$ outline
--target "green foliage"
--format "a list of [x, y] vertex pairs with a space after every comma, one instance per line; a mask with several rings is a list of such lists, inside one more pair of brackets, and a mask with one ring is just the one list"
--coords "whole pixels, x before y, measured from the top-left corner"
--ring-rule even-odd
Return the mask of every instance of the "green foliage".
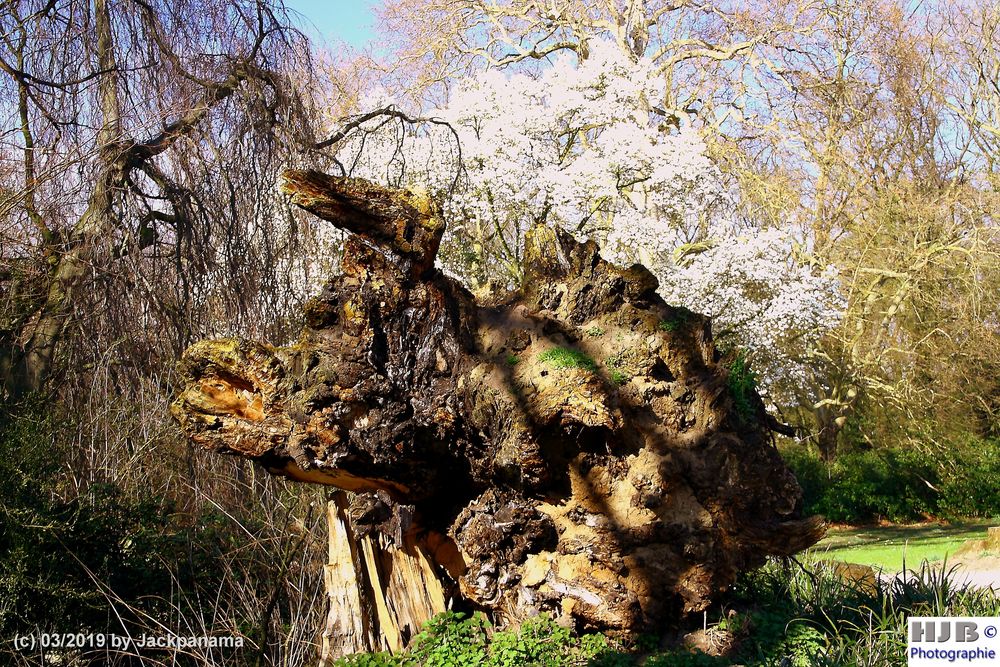
[[506, 357], [506, 363], [510, 366], [514, 366], [518, 364], [520, 360], [518, 356], [512, 353], [508, 353]]
[[1000, 443], [988, 440], [978, 440], [963, 446], [950, 447], [938, 455], [911, 449], [878, 449], [843, 453], [833, 464], [827, 464], [804, 448], [785, 448], [782, 454], [803, 488], [805, 513], [822, 515], [831, 521], [857, 523], [881, 519], [899, 522], [920, 519], [929, 516], [954, 517], [1000, 517], [1000, 496], [995, 490], [1000, 487]]
[[970, 615], [991, 615], [1000, 611], [1000, 599], [990, 590], [954, 586], [946, 565], [935, 567], [926, 564], [876, 588], [843, 580], [827, 569], [803, 569], [788, 563], [772, 561], [766, 566], [741, 578], [735, 589], [735, 603], [748, 607], [750, 633], [741, 646], [738, 661], [750, 667], [874, 665], [892, 667], [905, 665], [906, 619], [910, 615], [945, 616]]
[[[935, 513], [935, 494], [928, 484], [937, 481], [935, 463], [916, 451], [890, 450], [871, 450], [843, 455], [830, 467], [827, 484], [818, 498], [808, 500], [807, 511], [822, 514], [830, 520], [841, 522], [887, 519], [891, 521], [903, 521], [915, 519]], [[815, 482], [818, 477], [813, 473]]]
[[[129, 492], [111, 482], [94, 482], [80, 488], [78, 481], [66, 474], [73, 425], [53, 417], [44, 405], [0, 410], [0, 637], [36, 631], [150, 633], [152, 623], [178, 624], [180, 616], [208, 611], [224, 617], [219, 626], [206, 628], [210, 632], [238, 630], [255, 643], [263, 636], [259, 609], [234, 606], [231, 599], [234, 574], [249, 585], [275, 585], [276, 571], [273, 548], [261, 559], [248, 558], [246, 531], [259, 532], [262, 526], [249, 517], [241, 517], [238, 525], [224, 510], [202, 513], [195, 522], [176, 512], [173, 504], [140, 488]], [[250, 656], [237, 652], [229, 654], [233, 665]], [[239, 570], [234, 573], [232, 554], [240, 553]], [[276, 611], [288, 602], [276, 597]], [[0, 664], [4, 658], [6, 647], [0, 649]]]
[[969, 437], [966, 441], [949, 448], [940, 469], [940, 485], [941, 493], [938, 503], [939, 512], [944, 516], [957, 517], [980, 517], [987, 518], [1000, 517], [1000, 462], [1000, 440]]
[[733, 357], [728, 366], [729, 373], [727, 383], [737, 415], [745, 421], [749, 421], [754, 415], [756, 411], [753, 398], [757, 390], [757, 378], [748, 363], [744, 351], [740, 350]]
[[692, 314], [691, 311], [681, 307], [675, 307], [670, 316], [660, 321], [658, 327], [660, 330], [673, 333], [678, 331], [689, 321]]
[[660, 320], [658, 327], [661, 331], [673, 332], [677, 331], [680, 327], [682, 323], [674, 318], [669, 320]]
[[633, 646], [634, 649], [642, 652], [654, 652], [660, 645], [660, 638], [658, 635], [649, 633], [644, 633], [637, 636], [634, 641]]
[[592, 634], [579, 637], [579, 664], [585, 664], [589, 667], [632, 667], [635, 663], [633, 656], [623, 652], [620, 646], [616, 645], [604, 635]]
[[172, 507], [154, 498], [128, 498], [113, 484], [95, 483], [77, 493], [60, 482], [65, 453], [59, 421], [45, 414], [42, 408], [28, 407], [16, 414], [0, 413], [0, 610], [0, 636], [36, 628], [108, 630], [108, 595], [154, 616], [165, 613], [161, 594], [170, 591], [171, 581], [167, 563], [184, 555], [164, 532]]
[[807, 514], [816, 514], [820, 513], [817, 508], [822, 505], [832, 482], [832, 470], [820, 457], [805, 447], [797, 446], [781, 446], [780, 451], [781, 455], [786, 464], [795, 476], [803, 492], [803, 511]]
[[808, 623], [792, 621], [786, 627], [782, 637], [776, 646], [776, 651], [781, 657], [781, 663], [775, 663], [776, 667], [780, 664], [792, 667], [811, 667], [816, 664], [824, 654], [826, 646], [826, 638], [822, 632]]
[[398, 667], [404, 664], [410, 664], [403, 661], [404, 656], [393, 655], [390, 653], [381, 652], [383, 653], [360, 653], [342, 658], [340, 658], [333, 663], [333, 667]]
[[805, 569], [788, 561], [771, 560], [765, 567], [740, 577], [727, 603], [744, 611], [725, 613], [716, 627], [730, 632], [738, 641], [734, 654], [726, 659], [683, 648], [656, 652], [659, 637], [650, 637], [650, 642], [640, 642], [628, 653], [602, 635], [587, 635], [577, 638], [547, 617], [532, 619], [516, 630], [495, 632], [481, 613], [469, 617], [449, 611], [429, 621], [409, 652], [395, 656], [380, 654], [352, 656], [334, 663], [342, 667], [630, 667], [720, 667], [737, 663], [749, 667], [847, 667], [857, 665], [900, 667], [905, 664], [905, 627], [907, 615], [992, 616], [1000, 614], [1000, 599], [990, 590], [954, 586], [947, 567], [922, 567], [878, 588], [844, 581], [828, 569]]
[[538, 357], [539, 361], [546, 363], [558, 369], [578, 368], [594, 372], [597, 370], [597, 365], [593, 359], [581, 351], [573, 349], [561, 347], [555, 347], [541, 353]]
[[574, 637], [570, 631], [544, 616], [528, 620], [516, 630], [494, 632], [484, 614], [476, 613], [470, 616], [454, 612], [445, 612], [431, 619], [414, 640], [412, 648], [406, 653], [394, 656], [386, 653], [356, 655], [338, 660], [334, 665], [341, 667], [569, 667], [578, 665], [592, 667], [623, 667], [634, 664], [631, 657], [618, 651], [611, 641], [601, 635]]
[[497, 632], [490, 648], [488, 666], [493, 667], [519, 667], [523, 665], [537, 665], [541, 667], [558, 667], [564, 664], [568, 653], [574, 652], [577, 648], [569, 630], [557, 625], [547, 617], [528, 620], [517, 632]]
[[338, 659], [333, 663], [335, 667], [397, 667], [403, 664], [401, 656], [394, 656], [386, 651], [372, 654], [357, 654]]
[[609, 377], [613, 383], [620, 386], [626, 383], [631, 379], [631, 375], [627, 372], [623, 358], [623, 353], [619, 353], [606, 359], [605, 364], [609, 372]]
[[431, 619], [415, 640], [415, 646], [408, 658], [403, 664], [430, 667], [478, 667], [487, 665], [488, 651], [488, 635], [489, 623], [480, 612], [466, 618], [462, 613], [446, 612]]
[[585, 330], [586, 335], [593, 337], [598, 337], [602, 336], [607, 332], [604, 328], [595, 325], [590, 327]]

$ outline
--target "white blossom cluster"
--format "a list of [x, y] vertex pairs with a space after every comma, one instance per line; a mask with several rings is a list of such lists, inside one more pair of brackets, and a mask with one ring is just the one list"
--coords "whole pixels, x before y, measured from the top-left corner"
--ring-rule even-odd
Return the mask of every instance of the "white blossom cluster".
[[[703, 231], [705, 214], [723, 196], [715, 166], [706, 158], [704, 146], [696, 130], [685, 125], [672, 133], [664, 130], [666, 119], [655, 110], [662, 108], [662, 82], [647, 59], [633, 62], [611, 42], [592, 42], [588, 59], [578, 64], [564, 55], [537, 76], [488, 71], [462, 82], [446, 107], [428, 114], [452, 124], [460, 140], [464, 173], [460, 188], [446, 200], [446, 211], [453, 234], [469, 230], [469, 238], [503, 236], [511, 249], [510, 266], [516, 265], [518, 242], [528, 227], [538, 222], [562, 225], [576, 234], [598, 239], [611, 259], [651, 262], [656, 255], [669, 252], [680, 241]], [[342, 154], [342, 161], [352, 174], [395, 185], [422, 184], [434, 190], [448, 188], [455, 175], [455, 153], [447, 129], [425, 127], [419, 136], [406, 136], [399, 124], [375, 119], [366, 130], [381, 129], [357, 136]], [[367, 109], [386, 105], [383, 91], [373, 91], [365, 101]]]
[[[446, 127], [425, 125], [418, 129], [381, 118], [374, 119], [341, 150], [338, 158], [355, 175], [396, 186], [419, 186], [440, 194], [453, 246], [443, 251], [448, 271], [475, 282], [485, 270], [505, 272], [510, 282], [517, 279], [523, 233], [536, 223], [561, 225], [577, 236], [597, 239], [607, 259], [624, 264], [642, 262], [660, 278], [662, 295], [669, 301], [712, 316], [723, 344], [747, 349], [764, 389], [777, 401], [790, 400], [790, 388], [806, 384], [807, 359], [820, 336], [837, 322], [844, 306], [835, 274], [814, 275], [812, 268], [794, 259], [792, 237], [777, 230], [747, 231], [734, 224], [734, 204], [696, 129], [664, 114], [663, 81], [648, 60], [634, 61], [611, 42], [593, 41], [584, 62], [564, 55], [537, 74], [487, 71], [461, 82], [446, 106], [427, 115], [447, 122], [453, 128], [461, 151], [462, 176], [456, 185], [456, 138]], [[709, 242], [712, 248], [676, 262], [675, 250], [692, 242]], [[381, 108], [389, 102], [381, 91], [374, 91], [365, 103], [367, 108]]]
[[722, 346], [747, 350], [763, 393], [778, 404], [793, 401], [797, 395], [813, 401], [807, 389], [812, 383], [813, 353], [821, 336], [837, 325], [846, 306], [835, 270], [831, 269], [817, 274], [805, 263], [795, 260], [795, 239], [781, 230], [769, 229], [748, 235], [723, 239], [716, 246], [692, 256], [686, 261], [660, 273], [662, 295], [667, 301], [712, 316], [715, 339]]

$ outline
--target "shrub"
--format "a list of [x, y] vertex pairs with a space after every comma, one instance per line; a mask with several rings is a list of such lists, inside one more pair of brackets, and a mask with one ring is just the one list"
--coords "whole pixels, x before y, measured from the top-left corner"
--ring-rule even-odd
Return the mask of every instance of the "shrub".
[[129, 499], [113, 484], [96, 483], [75, 495], [62, 485], [60, 471], [66, 459], [59, 422], [37, 407], [28, 407], [15, 414], [8, 411], [0, 414], [0, 600], [0, 636], [42, 628], [106, 631], [109, 617], [108, 595], [154, 616], [164, 614], [162, 593], [170, 591], [170, 573], [165, 563], [183, 556], [163, 535], [171, 508], [155, 498]]
[[1000, 444], [994, 441], [978, 440], [961, 446], [953, 446], [936, 455], [896, 448], [844, 453], [832, 464], [827, 464], [802, 447], [790, 447], [782, 450], [783, 457], [798, 479], [804, 495], [804, 511], [809, 514], [820, 514], [832, 521], [855, 523], [884, 519], [899, 522], [937, 516], [949, 518], [1000, 516], [1000, 496], [995, 490], [1000, 487]]
[[942, 515], [950, 517], [1000, 517], [1000, 463], [1000, 441], [971, 438], [967, 441], [959, 444], [944, 463], [941, 475], [939, 509]]
[[575, 638], [570, 631], [544, 616], [528, 620], [515, 630], [494, 632], [484, 614], [478, 613], [469, 616], [454, 612], [445, 612], [428, 621], [408, 652], [395, 656], [385, 653], [355, 655], [338, 660], [334, 665], [341, 667], [564, 667], [583, 665], [590, 667], [623, 667], [634, 664], [631, 657], [618, 651], [616, 646], [603, 635], [586, 635]]
[[934, 514], [937, 508], [936, 494], [934, 490], [938, 480], [937, 466], [935, 461], [917, 452], [891, 449], [846, 453], [829, 466], [810, 454], [800, 449], [782, 452], [786, 461], [799, 480], [804, 492], [804, 508], [807, 513], [821, 514], [831, 521], [844, 522], [863, 522], [880, 519], [895, 521], [914, 520]]
[[803, 492], [803, 511], [809, 515], [821, 513], [818, 508], [823, 502], [831, 484], [831, 468], [817, 456], [804, 447], [793, 446], [780, 449], [782, 458], [794, 474]]
[[738, 663], [763, 667], [877, 665], [881, 667], [901, 667], [906, 664], [906, 620], [908, 616], [990, 616], [1000, 612], [1000, 598], [990, 590], [953, 585], [954, 579], [944, 565], [922, 567], [875, 587], [843, 580], [831, 571], [813, 566], [804, 568], [787, 562], [772, 560], [764, 568], [743, 576], [734, 588], [732, 603], [749, 608], [751, 633], [740, 649]]
[[494, 632], [484, 616], [446, 612], [428, 622], [409, 652], [394, 656], [383, 653], [342, 658], [335, 664], [341, 667], [442, 667], [446, 665], [482, 667], [715, 667], [738, 664], [754, 667], [795, 667], [873, 665], [892, 667], [905, 666], [906, 618], [911, 615], [990, 616], [1000, 615], [1000, 600], [991, 590], [956, 586], [945, 566], [925, 566], [876, 587], [845, 581], [828, 569], [800, 566], [788, 560], [770, 560], [763, 568], [740, 576], [723, 608], [719, 627], [727, 627], [740, 640], [731, 658], [722, 658], [683, 648], [655, 652], [655, 642], [643, 642], [627, 653], [603, 635], [573, 636], [546, 616], [527, 621], [517, 630]]
[[846, 521], [856, 517], [864, 519], [887, 519], [891, 521], [903, 521], [916, 519], [934, 514], [936, 509], [936, 494], [933, 487], [937, 481], [937, 466], [934, 460], [919, 452], [903, 450], [889, 449], [852, 453], [844, 456], [833, 464], [833, 482], [820, 509], [821, 513], [836, 521]]

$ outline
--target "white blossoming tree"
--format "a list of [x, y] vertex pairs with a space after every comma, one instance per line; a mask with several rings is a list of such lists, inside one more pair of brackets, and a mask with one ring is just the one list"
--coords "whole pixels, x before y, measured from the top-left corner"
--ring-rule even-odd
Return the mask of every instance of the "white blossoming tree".
[[808, 262], [802, 261], [797, 242], [785, 230], [770, 229], [718, 239], [717, 244], [659, 272], [662, 296], [667, 300], [713, 317], [715, 338], [722, 346], [747, 351], [764, 397], [779, 405], [812, 404], [817, 400], [816, 386], [822, 382], [823, 365], [817, 355], [820, 338], [838, 324], [846, 302], [841, 295], [836, 272], [829, 270], [817, 273]]
[[[804, 399], [794, 391], [807, 383], [807, 360], [819, 337], [838, 321], [842, 305], [834, 275], [816, 275], [811, 267], [795, 258], [793, 237], [776, 230], [761, 231], [736, 223], [732, 200], [695, 127], [667, 123], [659, 112], [664, 84], [649, 61], [631, 58], [611, 43], [593, 41], [586, 61], [563, 56], [537, 73], [487, 71], [460, 84], [447, 106], [427, 115], [448, 124], [415, 126], [381, 114], [359, 125], [337, 153], [344, 171], [388, 184], [424, 187], [440, 194], [450, 233], [441, 255], [445, 268], [476, 288], [493, 289], [519, 280], [523, 233], [534, 224], [560, 225], [578, 236], [596, 239], [609, 259], [624, 264], [640, 262], [656, 273], [667, 300], [713, 316], [723, 344], [746, 349], [764, 390], [777, 403], [797, 403]], [[378, 90], [364, 103], [370, 108], [392, 108]]]

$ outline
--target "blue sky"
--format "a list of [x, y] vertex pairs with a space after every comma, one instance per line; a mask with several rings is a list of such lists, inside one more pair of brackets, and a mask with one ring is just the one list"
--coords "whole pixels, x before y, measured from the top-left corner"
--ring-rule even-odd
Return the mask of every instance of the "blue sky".
[[373, 0], [285, 0], [285, 6], [303, 16], [303, 27], [310, 37], [320, 37], [321, 41], [331, 42], [342, 40], [356, 47], [363, 47], [374, 35], [374, 19], [373, 6], [379, 4]]

